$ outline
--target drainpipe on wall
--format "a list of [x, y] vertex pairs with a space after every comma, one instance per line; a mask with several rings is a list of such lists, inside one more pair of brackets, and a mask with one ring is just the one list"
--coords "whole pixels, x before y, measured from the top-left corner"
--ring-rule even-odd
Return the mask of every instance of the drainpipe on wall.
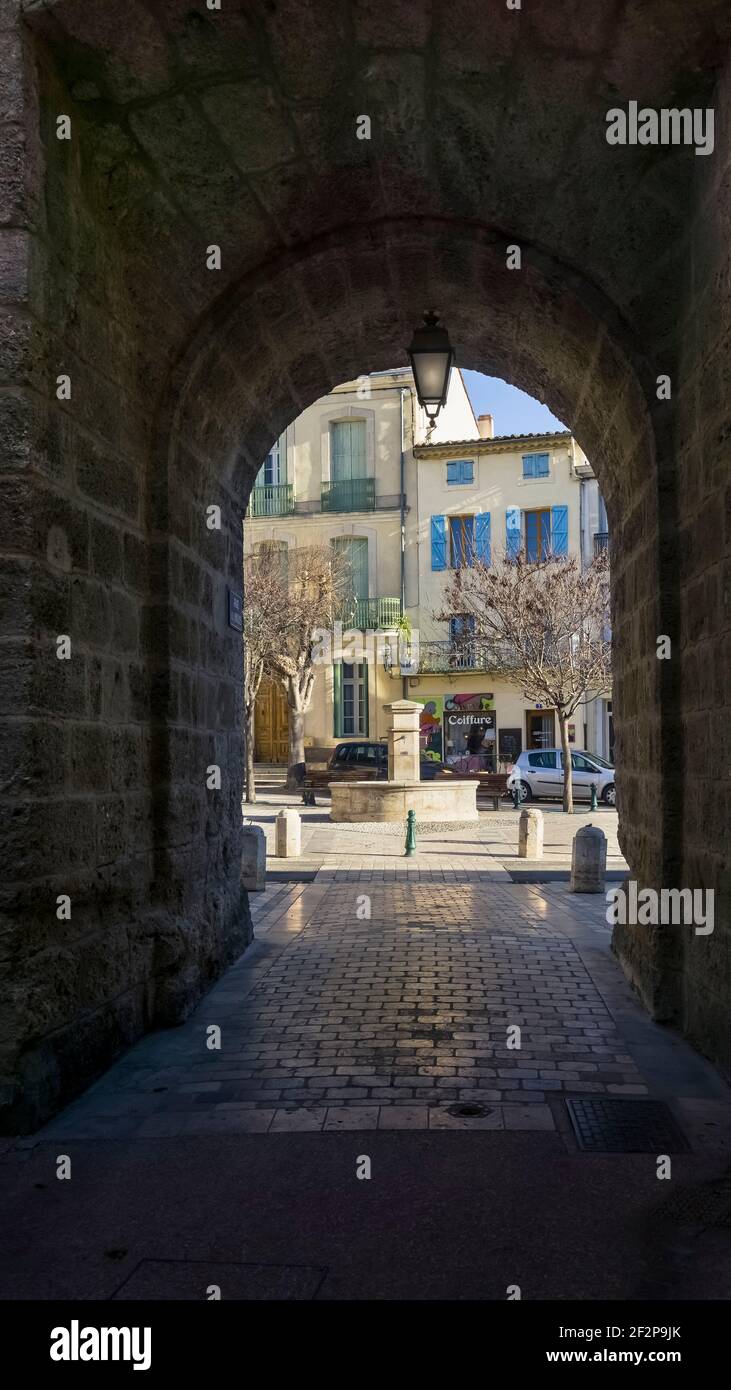
[[[402, 388], [400, 394], [400, 422], [401, 426], [400, 475], [400, 601], [402, 617], [405, 613], [405, 453], [404, 430], [404, 396], [411, 397], [411, 392], [409, 388]], [[402, 698], [408, 699], [408, 677], [402, 677]]]

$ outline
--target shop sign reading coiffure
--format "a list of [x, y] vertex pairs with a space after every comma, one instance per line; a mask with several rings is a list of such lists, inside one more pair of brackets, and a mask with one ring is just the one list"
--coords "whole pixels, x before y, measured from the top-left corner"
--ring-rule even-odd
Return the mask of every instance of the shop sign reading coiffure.
[[483, 711], [478, 713], [476, 712], [450, 713], [445, 716], [446, 721], [449, 726], [473, 726], [477, 725], [486, 729], [494, 729], [495, 725], [495, 712]]
[[444, 704], [444, 714], [445, 724], [454, 728], [466, 728], [477, 725], [487, 730], [495, 728], [494, 698], [492, 693], [471, 693], [452, 695], [446, 698]]

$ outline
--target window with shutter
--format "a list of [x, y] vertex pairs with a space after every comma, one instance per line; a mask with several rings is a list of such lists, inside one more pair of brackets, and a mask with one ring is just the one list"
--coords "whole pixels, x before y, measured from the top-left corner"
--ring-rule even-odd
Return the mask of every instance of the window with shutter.
[[521, 508], [511, 506], [506, 509], [506, 558], [515, 559], [519, 556], [521, 548]]
[[366, 425], [364, 420], [347, 420], [331, 424], [331, 482], [345, 482], [366, 477]]
[[456, 569], [473, 566], [475, 553], [474, 524], [475, 518], [471, 516], [450, 517], [450, 538], [451, 566]]
[[444, 570], [447, 566], [447, 537], [446, 518], [442, 516], [431, 516], [431, 570]]
[[476, 560], [486, 565], [491, 565], [491, 526], [489, 513], [477, 514], [475, 521], [475, 556]]
[[534, 453], [522, 455], [523, 473], [523, 477], [527, 479], [541, 478], [549, 476], [549, 465], [550, 461], [548, 453]]
[[472, 460], [456, 460], [447, 462], [447, 483], [451, 485], [468, 484], [474, 482], [474, 464]]
[[334, 549], [342, 553], [349, 568], [349, 596], [359, 601], [368, 598], [369, 594], [368, 561], [368, 537], [337, 537], [332, 539], [331, 543]]
[[557, 556], [568, 556], [568, 506], [556, 506], [551, 509], [551, 546], [553, 554]]
[[334, 713], [334, 733], [336, 737], [368, 736], [368, 675], [367, 662], [357, 664], [341, 663], [333, 667]]
[[539, 509], [525, 511], [525, 555], [528, 562], [534, 563], [547, 558], [551, 549], [551, 511], [547, 509]]

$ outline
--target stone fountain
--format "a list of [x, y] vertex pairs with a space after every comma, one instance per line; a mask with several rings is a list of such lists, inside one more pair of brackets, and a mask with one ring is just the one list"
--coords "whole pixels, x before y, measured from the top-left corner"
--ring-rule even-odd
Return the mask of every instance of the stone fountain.
[[387, 706], [393, 716], [388, 736], [388, 780], [340, 781], [328, 784], [332, 800], [330, 818], [335, 822], [405, 822], [408, 810], [414, 810], [419, 824], [474, 821], [478, 819], [476, 804], [477, 781], [452, 779], [447, 775], [424, 781], [420, 779], [419, 715], [423, 707], [420, 703], [401, 699]]

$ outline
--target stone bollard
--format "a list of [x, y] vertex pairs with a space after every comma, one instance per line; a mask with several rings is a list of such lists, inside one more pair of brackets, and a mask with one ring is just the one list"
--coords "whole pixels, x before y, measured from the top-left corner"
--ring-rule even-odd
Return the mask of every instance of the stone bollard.
[[607, 842], [604, 832], [599, 828], [589, 824], [578, 831], [573, 840], [570, 891], [581, 893], [604, 893], [604, 883], [606, 870]]
[[266, 886], [266, 838], [262, 827], [252, 824], [245, 824], [243, 828], [242, 843], [241, 874], [241, 887], [249, 891], [264, 891]]
[[522, 809], [519, 824], [519, 857], [531, 859], [539, 859], [543, 857], [544, 820], [542, 811], [535, 808]]
[[291, 808], [285, 808], [276, 816], [275, 852], [277, 857], [298, 857], [301, 853], [301, 818], [298, 812]]

